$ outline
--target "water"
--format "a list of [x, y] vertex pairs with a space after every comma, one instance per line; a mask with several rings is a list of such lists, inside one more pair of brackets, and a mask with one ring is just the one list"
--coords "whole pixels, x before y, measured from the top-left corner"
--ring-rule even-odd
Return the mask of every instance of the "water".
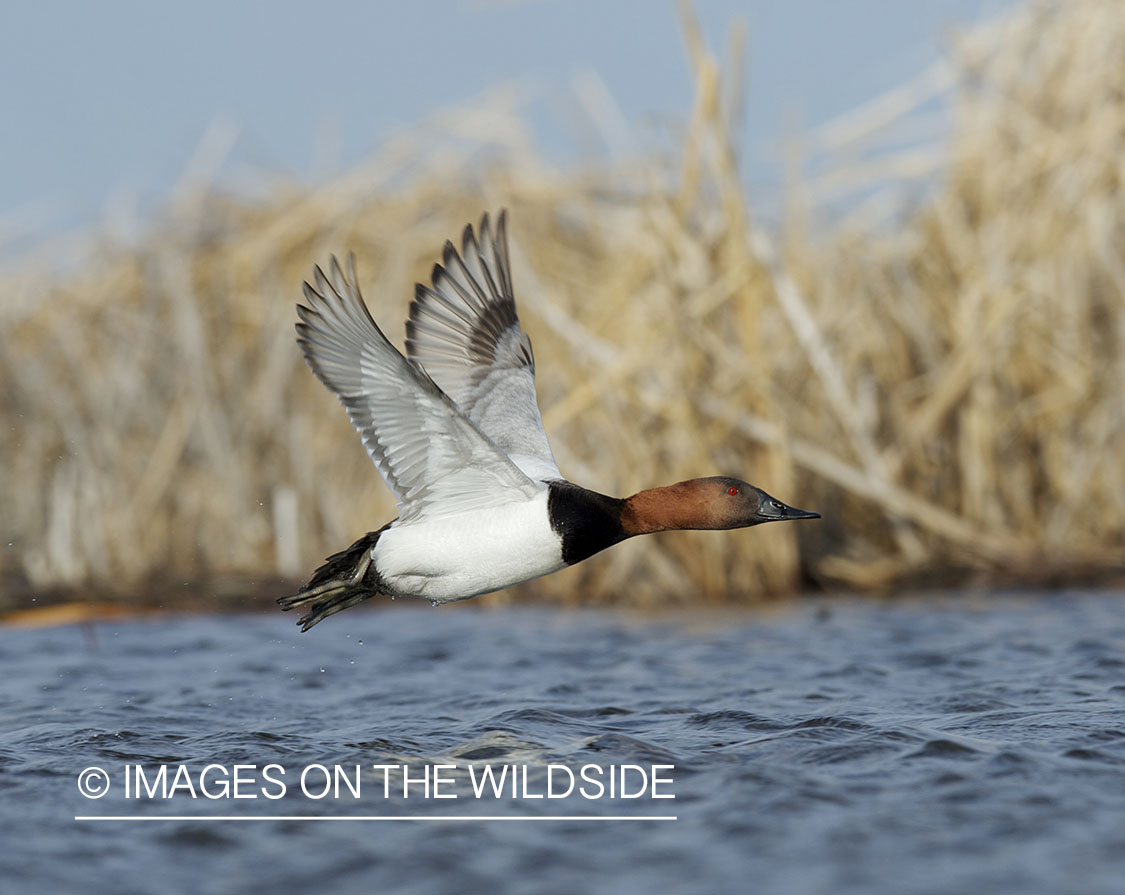
[[[522, 891], [548, 893], [1059, 893], [1121, 892], [1125, 875], [1125, 601], [1122, 594], [1065, 593], [1041, 596], [805, 603], [771, 613], [645, 616], [532, 609], [484, 611], [421, 607], [347, 613], [300, 636], [287, 616], [172, 617], [31, 631], [0, 629], [6, 673], [0, 703], [0, 875], [3, 891], [225, 892], [270, 891], [457, 893]], [[669, 798], [473, 798], [468, 765], [529, 768], [529, 796], [543, 789], [546, 766], [672, 765]], [[162, 764], [195, 776], [208, 764], [256, 766], [249, 787], [259, 798], [124, 798], [124, 766], [140, 764], [150, 779]], [[627, 820], [75, 821], [90, 814], [130, 815], [507, 816], [627, 816]], [[425, 766], [461, 761], [446, 799], [425, 798], [420, 783], [404, 801], [400, 773], [388, 773], [389, 799], [374, 764]], [[311, 764], [364, 768], [361, 797], [310, 799], [296, 777]], [[82, 798], [76, 778], [89, 765], [107, 770], [111, 789], [102, 800]], [[285, 767], [285, 797], [266, 799], [262, 770], [270, 762]]]

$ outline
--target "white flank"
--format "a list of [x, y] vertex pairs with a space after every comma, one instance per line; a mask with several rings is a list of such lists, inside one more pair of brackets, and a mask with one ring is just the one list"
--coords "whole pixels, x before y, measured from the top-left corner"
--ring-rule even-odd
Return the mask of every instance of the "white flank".
[[454, 514], [421, 518], [402, 524], [397, 523], [382, 534], [373, 552], [376, 569], [391, 592], [397, 595], [419, 597], [442, 603], [473, 597], [557, 571], [564, 567], [559, 536], [550, 526], [547, 508], [548, 490], [544, 488], [531, 500]]

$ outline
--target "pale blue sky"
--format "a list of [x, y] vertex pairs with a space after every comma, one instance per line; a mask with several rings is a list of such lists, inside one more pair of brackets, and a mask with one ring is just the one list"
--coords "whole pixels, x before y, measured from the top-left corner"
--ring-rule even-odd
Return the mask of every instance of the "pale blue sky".
[[[95, 219], [115, 192], [156, 200], [175, 182], [210, 123], [225, 118], [240, 128], [233, 159], [314, 179], [318, 140], [334, 132], [343, 166], [361, 159], [392, 129], [468, 99], [498, 83], [518, 80], [533, 91], [530, 114], [548, 151], [564, 158], [574, 149], [559, 117], [576, 71], [595, 69], [630, 122], [642, 122], [654, 115], [686, 115], [692, 92], [675, 8], [671, 0], [604, 2], [585, 0], [446, 0], [439, 2], [241, 2], [202, 0], [178, 5], [147, 1], [6, 3], [0, 15], [0, 160], [0, 219], [47, 230]], [[1002, 7], [1002, 0], [697, 0], [695, 8], [713, 47], [724, 47], [728, 23], [741, 15], [749, 27], [747, 152], [752, 180], [770, 179], [769, 147], [792, 121], [814, 126], [903, 81], [934, 59], [951, 27], [978, 20]]]

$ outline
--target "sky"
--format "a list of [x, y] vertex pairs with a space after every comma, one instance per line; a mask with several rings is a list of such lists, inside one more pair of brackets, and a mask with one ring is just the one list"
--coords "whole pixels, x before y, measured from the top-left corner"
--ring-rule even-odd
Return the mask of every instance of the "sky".
[[[48, 232], [95, 221], [122, 194], [157, 203], [177, 181], [209, 126], [221, 120], [238, 129], [232, 160], [313, 181], [366, 157], [387, 135], [442, 108], [463, 104], [497, 84], [518, 83], [529, 93], [529, 116], [548, 154], [565, 160], [577, 144], [563, 114], [576, 74], [595, 71], [630, 123], [689, 114], [692, 87], [676, 8], [672, 0], [438, 0], [412, 3], [327, 0], [317, 3], [198, 0], [191, 2], [44, 2], [4, 4], [0, 20], [0, 245], [30, 231]], [[952, 29], [983, 19], [1003, 8], [1003, 0], [696, 0], [694, 9], [712, 48], [722, 50], [731, 21], [741, 16], [748, 28], [746, 149], [753, 179], [776, 177], [777, 142], [794, 124], [810, 129], [898, 85], [937, 59]]]

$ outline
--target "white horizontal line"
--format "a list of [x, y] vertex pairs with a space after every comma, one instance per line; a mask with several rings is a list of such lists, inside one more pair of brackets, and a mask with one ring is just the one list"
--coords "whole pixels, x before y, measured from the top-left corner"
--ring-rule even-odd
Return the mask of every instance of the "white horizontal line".
[[570, 816], [548, 815], [543, 816], [450, 815], [418, 816], [361, 816], [259, 815], [232, 816], [226, 815], [187, 815], [165, 816], [76, 815], [74, 819], [80, 821], [259, 821], [267, 820], [282, 821], [673, 821], [678, 820], [678, 816], [604, 816], [582, 815]]

